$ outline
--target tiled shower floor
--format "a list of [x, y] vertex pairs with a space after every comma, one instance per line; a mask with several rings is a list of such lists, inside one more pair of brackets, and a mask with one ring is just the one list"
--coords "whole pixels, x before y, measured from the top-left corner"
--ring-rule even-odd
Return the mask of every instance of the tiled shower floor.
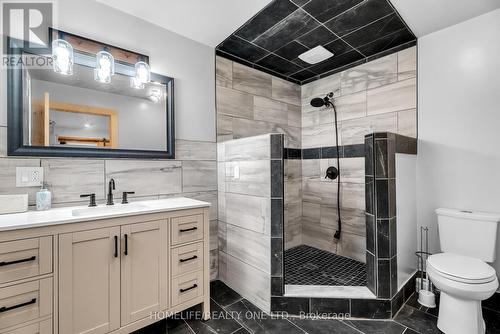
[[291, 248], [285, 251], [285, 284], [290, 285], [318, 285], [341, 286], [366, 286], [366, 265], [362, 262], [308, 246], [304, 245]]

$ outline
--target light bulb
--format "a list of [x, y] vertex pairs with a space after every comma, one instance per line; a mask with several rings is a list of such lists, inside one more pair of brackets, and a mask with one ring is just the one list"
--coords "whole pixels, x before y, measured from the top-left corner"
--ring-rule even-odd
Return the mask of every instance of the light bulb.
[[104, 83], [111, 83], [111, 76], [114, 75], [114, 58], [109, 52], [103, 51], [99, 51], [96, 56], [96, 67], [94, 71], [94, 79], [99, 82]]
[[52, 48], [53, 70], [57, 73], [64, 75], [73, 75], [73, 66], [74, 60], [73, 47], [66, 41], [61, 39], [57, 39], [52, 42]]
[[146, 63], [142, 61], [135, 63], [135, 75], [136, 81], [141, 82], [139, 83], [145, 84], [149, 83], [151, 76], [150, 66]]

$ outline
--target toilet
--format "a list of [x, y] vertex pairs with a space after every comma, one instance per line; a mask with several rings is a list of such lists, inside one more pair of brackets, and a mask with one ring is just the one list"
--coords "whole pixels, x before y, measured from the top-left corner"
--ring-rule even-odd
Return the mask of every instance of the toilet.
[[463, 211], [452, 209], [437, 209], [439, 236], [442, 253], [431, 255], [427, 261], [427, 273], [431, 281], [441, 292], [439, 313], [437, 327], [446, 334], [480, 334], [485, 333], [485, 326], [482, 314], [481, 301], [491, 297], [498, 288], [499, 284], [495, 269], [486, 263], [495, 261], [496, 253], [497, 229], [500, 218], [500, 214], [496, 214], [480, 212]]

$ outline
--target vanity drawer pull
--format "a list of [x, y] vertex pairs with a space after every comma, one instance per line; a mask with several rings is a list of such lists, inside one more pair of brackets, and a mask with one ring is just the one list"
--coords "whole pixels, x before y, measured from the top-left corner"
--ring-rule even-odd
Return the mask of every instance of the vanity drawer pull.
[[11, 265], [26, 262], [28, 262], [36, 260], [36, 256], [33, 256], [28, 258], [11, 261], [4, 261], [0, 262], [0, 267], [3, 266]]
[[183, 263], [184, 262], [190, 261], [198, 258], [199, 257], [195, 255], [189, 258], [184, 259], [180, 259], [179, 262]]
[[191, 287], [184, 289], [182, 289], [178, 290], [182, 293], [186, 292], [193, 289], [197, 288], [198, 286], [197, 284], [193, 284]]
[[184, 232], [194, 231], [198, 229], [197, 227], [191, 227], [193, 228], [184, 229], [180, 229], [179, 232], [183, 233]]
[[126, 233], [124, 236], [125, 243], [124, 250], [124, 255], [128, 255], [128, 236]]
[[27, 302], [26, 302], [16, 305], [8, 307], [0, 307], [0, 313], [6, 312], [12, 310], [26, 306], [33, 304], [35, 304], [37, 299], [35, 298], [34, 298]]

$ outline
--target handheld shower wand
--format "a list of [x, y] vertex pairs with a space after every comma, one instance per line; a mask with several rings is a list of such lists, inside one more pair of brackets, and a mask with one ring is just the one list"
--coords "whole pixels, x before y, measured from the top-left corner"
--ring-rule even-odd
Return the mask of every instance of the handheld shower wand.
[[332, 107], [334, 114], [335, 127], [336, 141], [336, 152], [337, 168], [333, 167], [329, 167], [326, 174], [325, 178], [336, 179], [337, 177], [337, 204], [338, 224], [338, 228], [335, 233], [334, 236], [335, 239], [339, 240], [341, 236], [342, 222], [341, 218], [340, 197], [340, 186], [341, 188], [340, 179], [340, 157], [339, 138], [338, 125], [337, 112], [336, 108], [334, 104], [331, 100], [334, 96], [334, 92], [330, 92], [323, 98], [314, 98], [310, 101], [312, 106], [318, 108], [326, 106], [327, 108]]

